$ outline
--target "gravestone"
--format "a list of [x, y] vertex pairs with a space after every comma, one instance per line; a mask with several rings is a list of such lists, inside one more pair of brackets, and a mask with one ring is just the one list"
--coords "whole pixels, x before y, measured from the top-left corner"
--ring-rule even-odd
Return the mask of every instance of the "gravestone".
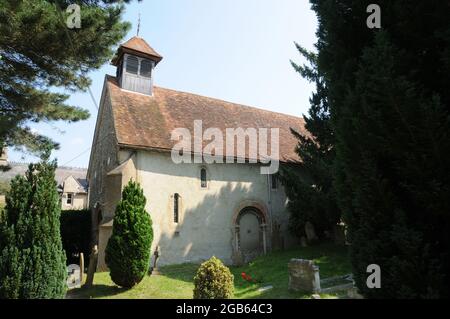
[[97, 265], [98, 257], [98, 246], [96, 245], [95, 244], [92, 248], [90, 256], [89, 264], [88, 269], [87, 276], [85, 284], [85, 286], [89, 287], [92, 286], [96, 269]]
[[307, 244], [307, 240], [305, 236], [302, 236], [300, 239], [300, 243], [301, 247], [305, 247], [309, 246]]
[[334, 239], [335, 243], [340, 244], [345, 244], [346, 241], [345, 228], [343, 225], [339, 224], [337, 225], [335, 225], [333, 230], [334, 232]]
[[308, 242], [313, 242], [317, 240], [318, 238], [315, 232], [314, 226], [312, 223], [308, 222], [306, 222], [305, 227], [305, 231]]
[[80, 280], [81, 284], [83, 282], [84, 272], [84, 254], [82, 253], [80, 253]]
[[67, 281], [66, 281], [68, 289], [79, 288], [81, 287], [81, 281], [80, 277], [81, 273], [79, 265], [74, 264], [70, 264], [72, 265], [67, 266], [67, 272], [68, 276], [67, 277]]
[[316, 293], [320, 292], [320, 285], [319, 266], [314, 265], [313, 261], [309, 260], [299, 259], [293, 259], [288, 263], [289, 275], [289, 284], [288, 289], [296, 291], [301, 291], [307, 293]]

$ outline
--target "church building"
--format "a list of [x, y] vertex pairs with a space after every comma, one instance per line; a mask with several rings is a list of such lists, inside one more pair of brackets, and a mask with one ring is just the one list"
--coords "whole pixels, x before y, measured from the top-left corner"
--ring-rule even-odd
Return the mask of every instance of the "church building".
[[291, 132], [291, 128], [302, 134], [307, 134], [302, 118], [282, 114], [202, 96], [154, 86], [154, 76], [162, 57], [141, 37], [133, 37], [121, 46], [111, 63], [118, 69], [115, 76], [106, 75], [96, 124], [87, 176], [89, 183], [89, 206], [93, 214], [93, 235], [98, 244], [99, 254], [97, 270], [107, 270], [104, 252], [113, 228], [114, 211], [123, 189], [131, 179], [140, 183], [147, 200], [146, 209], [151, 216], [154, 234], [151, 254], [158, 252], [158, 265], [200, 262], [214, 255], [228, 264], [238, 264], [275, 249], [287, 248], [298, 243], [288, 230], [289, 213], [286, 208], [287, 200], [283, 187], [277, 178], [277, 174], [260, 174], [263, 162], [250, 156], [250, 146], [243, 161], [216, 163], [197, 162], [175, 163], [171, 154], [178, 141], [173, 140], [173, 131], [179, 127], [194, 132], [194, 121], [201, 121], [204, 131], [208, 128], [217, 128], [225, 133], [226, 128], [279, 129], [278, 159], [282, 166], [299, 160], [295, 152], [297, 141]]

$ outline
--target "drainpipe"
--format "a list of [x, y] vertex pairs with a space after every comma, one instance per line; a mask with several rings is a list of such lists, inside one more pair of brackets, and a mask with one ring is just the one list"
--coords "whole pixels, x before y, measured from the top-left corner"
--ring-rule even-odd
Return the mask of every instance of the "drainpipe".
[[270, 180], [270, 175], [268, 174], [266, 174], [267, 178], [267, 184], [268, 202], [268, 213], [270, 221], [269, 225], [270, 229], [269, 227], [270, 234], [272, 234], [272, 223], [273, 225], [272, 218], [272, 206], [271, 197]]

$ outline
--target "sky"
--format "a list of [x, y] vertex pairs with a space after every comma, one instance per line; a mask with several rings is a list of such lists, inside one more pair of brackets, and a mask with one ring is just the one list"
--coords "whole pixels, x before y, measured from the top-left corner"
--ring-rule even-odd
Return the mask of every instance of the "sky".
[[[294, 41], [310, 50], [314, 49], [317, 20], [308, 0], [144, 0], [140, 2], [135, 1], [127, 5], [123, 19], [132, 23], [132, 28], [122, 42], [136, 35], [139, 12], [141, 17], [140, 35], [159, 53], [164, 57], [154, 71], [155, 85], [176, 90], [193, 93], [282, 113], [298, 116], [306, 114], [309, 107], [309, 99], [314, 86], [303, 79], [290, 65], [290, 59], [300, 63], [304, 62], [294, 45]], [[90, 110], [91, 116], [88, 120], [69, 124], [65, 122], [40, 123], [31, 126], [34, 131], [49, 136], [60, 144], [60, 149], [52, 153], [60, 166], [87, 167], [97, 115], [97, 108], [95, 104], [99, 104], [105, 74], [115, 75], [115, 67], [105, 64], [102, 68], [90, 74], [92, 81], [91, 89], [95, 103], [89, 93], [77, 93], [71, 95], [69, 103]], [[9, 149], [9, 161], [24, 162], [37, 161], [34, 157]]]

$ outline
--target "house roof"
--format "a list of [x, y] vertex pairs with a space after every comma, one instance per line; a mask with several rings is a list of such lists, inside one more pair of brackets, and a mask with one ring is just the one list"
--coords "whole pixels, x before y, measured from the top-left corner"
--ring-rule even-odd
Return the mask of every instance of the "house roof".
[[88, 191], [88, 180], [85, 178], [77, 178], [76, 180], [80, 185], [83, 191], [86, 192]]
[[59, 183], [57, 187], [59, 192], [63, 192], [64, 190], [65, 184], [67, 180], [71, 178], [76, 181], [76, 182], [78, 185], [76, 188], [76, 192], [79, 193], [87, 193], [88, 191], [88, 180], [85, 178], [77, 178], [72, 175], [68, 175], [70, 176], [65, 177], [63, 181], [60, 183]]
[[117, 66], [121, 58], [124, 53], [129, 53], [154, 60], [156, 64], [160, 62], [163, 57], [159, 54], [143, 39], [139, 37], [135, 36], [126, 42], [120, 45], [116, 55], [112, 60], [112, 64]]
[[[119, 146], [137, 149], [149, 149], [165, 151], [170, 151], [178, 141], [171, 140], [171, 132], [176, 128], [188, 128], [193, 135], [194, 129], [194, 120], [202, 120], [203, 132], [208, 128], [217, 128], [222, 131], [225, 145], [225, 128], [231, 128], [275, 128], [279, 128], [279, 160], [285, 162], [297, 162], [299, 159], [295, 151], [297, 140], [290, 131], [291, 128], [302, 134], [308, 134], [304, 126], [304, 119], [292, 116], [228, 102], [220, 100], [158, 87], [154, 87], [153, 96], [149, 96], [122, 90], [119, 86], [115, 77], [107, 76], [106, 83], [110, 96], [113, 114], [114, 125]], [[245, 154], [246, 159], [251, 158], [251, 154], [247, 148]], [[269, 139], [268, 149], [269, 155], [271, 149], [269, 132]], [[203, 141], [203, 147], [210, 143], [210, 141]]]

